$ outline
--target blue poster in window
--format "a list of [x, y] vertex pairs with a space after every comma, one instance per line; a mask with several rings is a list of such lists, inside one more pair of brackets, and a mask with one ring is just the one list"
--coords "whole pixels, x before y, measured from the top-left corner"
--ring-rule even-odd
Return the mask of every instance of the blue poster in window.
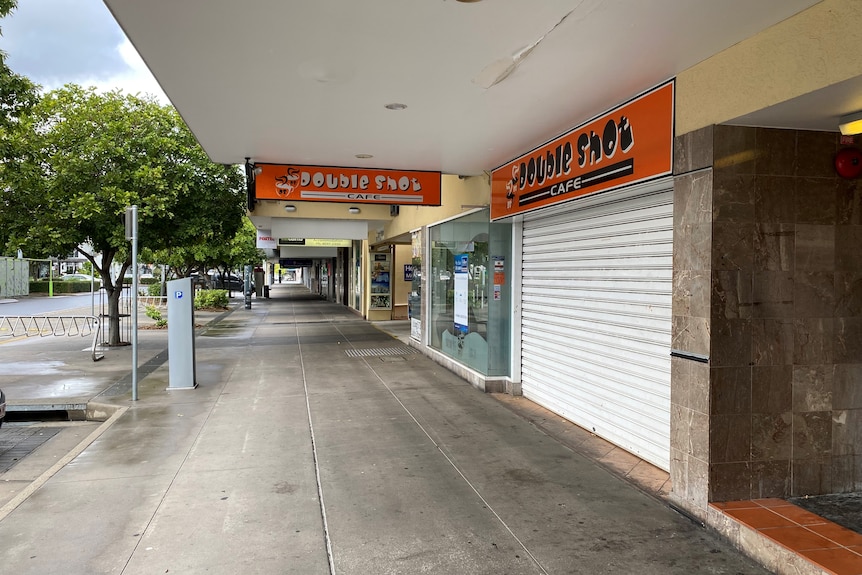
[[454, 326], [456, 334], [466, 335], [469, 330], [468, 308], [469, 258], [468, 253], [456, 254], [454, 258], [455, 275], [454, 280]]

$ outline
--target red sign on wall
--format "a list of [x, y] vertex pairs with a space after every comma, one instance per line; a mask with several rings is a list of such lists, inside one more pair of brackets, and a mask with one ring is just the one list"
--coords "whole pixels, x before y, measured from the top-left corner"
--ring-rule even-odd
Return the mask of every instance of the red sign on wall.
[[502, 166], [492, 172], [491, 220], [499, 219], [587, 195], [647, 180], [672, 173], [674, 118], [674, 84], [672, 80]]

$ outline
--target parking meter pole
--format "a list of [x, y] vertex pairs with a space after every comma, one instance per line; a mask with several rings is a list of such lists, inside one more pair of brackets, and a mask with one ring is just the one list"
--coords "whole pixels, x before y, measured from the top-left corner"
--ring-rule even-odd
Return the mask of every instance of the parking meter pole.
[[251, 287], [252, 265], [246, 265], [244, 269], [244, 282], [243, 287], [245, 302], [245, 309], [251, 309], [252, 305], [251, 298], [252, 290], [251, 292]]
[[138, 284], [137, 261], [138, 241], [137, 218], [137, 206], [135, 205], [126, 208], [126, 217], [125, 222], [126, 238], [131, 240], [132, 272], [132, 307], [131, 311], [132, 327], [131, 337], [132, 341], [132, 401], [137, 401], [138, 397], [138, 375], [137, 371], [138, 363]]

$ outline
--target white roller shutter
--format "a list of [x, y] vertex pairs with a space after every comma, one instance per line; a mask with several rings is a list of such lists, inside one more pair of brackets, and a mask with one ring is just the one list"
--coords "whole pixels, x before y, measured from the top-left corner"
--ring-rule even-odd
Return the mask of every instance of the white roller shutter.
[[666, 471], [669, 467], [671, 306], [673, 218], [672, 207], [672, 182], [665, 180], [658, 184], [598, 195], [526, 216], [523, 227], [522, 321], [522, 387], [523, 395]]

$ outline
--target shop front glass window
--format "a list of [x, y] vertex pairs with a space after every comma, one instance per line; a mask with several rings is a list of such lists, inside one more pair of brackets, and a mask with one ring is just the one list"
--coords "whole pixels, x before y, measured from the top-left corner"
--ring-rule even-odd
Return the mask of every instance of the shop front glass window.
[[411, 337], [417, 341], [421, 341], [421, 334], [423, 313], [422, 306], [422, 263], [423, 235], [422, 231], [412, 232], [412, 253], [411, 268], [412, 276], [410, 292], [408, 296], [408, 315], [411, 325]]
[[506, 273], [511, 257], [511, 227], [507, 224], [490, 223], [488, 210], [484, 210], [430, 228], [431, 259], [424, 267], [430, 289], [429, 338], [432, 347], [485, 375], [509, 375], [510, 290], [511, 276], [506, 283]]

